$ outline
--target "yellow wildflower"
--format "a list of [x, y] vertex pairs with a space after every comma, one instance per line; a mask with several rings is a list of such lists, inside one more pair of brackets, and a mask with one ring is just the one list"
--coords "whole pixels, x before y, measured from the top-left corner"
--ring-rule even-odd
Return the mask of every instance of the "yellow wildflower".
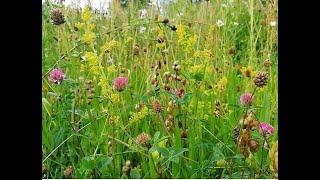
[[89, 8], [89, 6], [86, 6], [83, 11], [81, 16], [82, 20], [86, 22], [89, 21], [90, 21], [91, 17], [91, 12]]
[[147, 116], [148, 112], [148, 108], [146, 106], [142, 106], [144, 107], [138, 112], [132, 113], [132, 115], [129, 119], [130, 123], [133, 123], [138, 121], [142, 119]]
[[270, 150], [269, 150], [270, 166], [269, 166], [271, 171], [272, 171], [275, 177], [278, 178], [278, 141], [275, 142], [274, 141]]
[[195, 35], [190, 37], [189, 37], [187, 41], [185, 51], [187, 52], [191, 51], [195, 44], [197, 40], [197, 35]]
[[115, 65], [111, 65], [107, 67], [107, 72], [109, 73], [113, 73], [117, 71], [116, 66]]
[[177, 25], [177, 30], [176, 31], [178, 35], [178, 44], [181, 44], [182, 40], [183, 42], [185, 37], [186, 31], [185, 33], [185, 28], [182, 24], [178, 24], [180, 25]]
[[79, 23], [81, 22], [77, 23], [76, 22], [75, 27], [79, 29], [83, 29], [85, 25], [85, 23]]
[[86, 31], [81, 38], [81, 39], [84, 43], [88, 43], [89, 44], [93, 43], [96, 37], [96, 36], [93, 32], [87, 31]]
[[241, 70], [240, 70], [243, 75], [243, 76], [248, 77], [254, 77], [255, 73], [253, 70], [252, 66], [247, 66], [249, 67], [242, 67]]
[[227, 83], [228, 81], [226, 77], [225, 76], [223, 77], [215, 84], [214, 88], [216, 91], [214, 92], [221, 92], [226, 89]]
[[85, 72], [86, 70], [87, 69], [85, 64], [81, 64], [80, 67], [80, 72]]
[[119, 103], [121, 101], [119, 93], [115, 92], [117, 93], [112, 93], [110, 97], [110, 100], [114, 103]]
[[99, 59], [96, 53], [90, 52], [86, 52], [84, 56], [85, 58], [88, 62], [88, 64], [92, 73], [95, 75], [99, 75]]
[[107, 42], [103, 45], [102, 50], [107, 53], [108, 53], [112, 50], [119, 47], [119, 42], [115, 41], [117, 40], [112, 40], [109, 42]]
[[126, 44], [132, 42], [134, 39], [132, 37], [128, 37], [126, 40]]

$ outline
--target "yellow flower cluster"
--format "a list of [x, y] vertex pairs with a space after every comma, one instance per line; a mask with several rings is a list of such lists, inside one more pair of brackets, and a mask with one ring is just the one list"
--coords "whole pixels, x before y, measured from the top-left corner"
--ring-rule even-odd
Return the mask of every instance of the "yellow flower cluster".
[[86, 6], [83, 11], [81, 15], [82, 20], [83, 22], [76, 23], [75, 26], [79, 29], [85, 30], [84, 31], [84, 33], [82, 37], [81, 36], [81, 41], [88, 44], [92, 45], [94, 42], [96, 38], [96, 36], [92, 31], [94, 30], [95, 26], [95, 24], [91, 22], [92, 17], [91, 12], [88, 6]]
[[201, 118], [205, 120], [208, 120], [209, 119], [209, 115], [207, 114], [208, 110], [208, 105], [207, 107], [204, 101], [198, 101], [195, 100], [191, 101], [191, 102], [189, 106], [191, 108], [195, 108], [197, 104], [197, 110], [196, 117]]
[[194, 56], [194, 57], [199, 58], [210, 58], [212, 55], [210, 51], [206, 49], [202, 50], [204, 51], [199, 50], [195, 51]]
[[92, 14], [91, 16], [91, 12], [89, 6], [86, 6], [83, 10], [81, 17], [83, 21], [87, 21], [91, 20]]
[[111, 94], [111, 89], [109, 87], [108, 82], [106, 77], [102, 76], [101, 77], [98, 84], [101, 88], [101, 94], [102, 96], [107, 97]]
[[275, 142], [274, 141], [270, 150], [269, 150], [270, 166], [269, 166], [271, 171], [272, 171], [275, 177], [278, 178], [278, 141]]
[[126, 44], [131, 43], [134, 39], [132, 37], [128, 37], [126, 40]]
[[246, 67], [242, 67], [241, 70], [240, 70], [243, 75], [243, 76], [248, 77], [255, 77], [253, 76], [257, 73], [253, 70], [252, 66], [248, 66]]
[[221, 78], [214, 86], [215, 93], [218, 93], [224, 91], [226, 89], [228, 80], [227, 79], [225, 76]]
[[118, 41], [114, 40], [109, 41], [111, 42], [106, 42], [103, 46], [102, 48], [103, 52], [108, 53], [112, 50], [119, 47], [120, 46]]
[[107, 78], [105, 76], [101, 76], [98, 84], [101, 88], [101, 95], [104, 97], [109, 98], [109, 100], [113, 103], [117, 103], [121, 102], [120, 94], [117, 92], [113, 92], [111, 88], [108, 83]]
[[95, 41], [96, 36], [93, 32], [87, 31], [86, 31], [81, 38], [81, 39], [84, 43], [91, 44]]
[[130, 118], [129, 117], [130, 124], [134, 123], [139, 121], [148, 115], [148, 108], [145, 106], [143, 106], [141, 110], [137, 112], [133, 113], [130, 114], [132, 114]]
[[193, 74], [198, 73], [199, 72], [204, 70], [202, 69], [206, 67], [205, 66], [204, 64], [196, 64], [192, 66], [191, 66], [189, 70], [190, 73]]
[[185, 30], [185, 26], [181, 24], [177, 25], [177, 30], [176, 31], [178, 35], [178, 44], [180, 44], [184, 41], [186, 33]]
[[86, 61], [87, 61], [91, 72], [95, 75], [99, 75], [99, 59], [96, 53], [92, 52], [86, 52], [84, 56]]
[[117, 66], [115, 65], [111, 65], [107, 67], [107, 72], [109, 73], [113, 73], [117, 71]]
[[120, 95], [119, 93], [115, 92], [113, 93], [111, 93], [110, 98], [110, 99], [113, 103], [117, 103], [121, 102]]
[[190, 52], [193, 48], [196, 43], [197, 39], [197, 35], [193, 35], [195, 36], [191, 36], [187, 39], [186, 44], [185, 52], [186, 50], [186, 52]]

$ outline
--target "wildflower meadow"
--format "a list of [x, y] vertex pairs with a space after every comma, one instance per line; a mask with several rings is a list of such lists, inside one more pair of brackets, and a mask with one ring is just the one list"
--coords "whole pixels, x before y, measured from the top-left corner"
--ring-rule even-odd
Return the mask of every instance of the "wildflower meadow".
[[181, 0], [165, 1], [129, 0], [125, 1], [111, 0], [107, 10], [102, 11], [94, 8], [88, 2], [84, 7], [78, 8], [60, 3], [44, 1], [42, 5], [42, 178], [123, 179], [158, 178], [169, 179], [210, 178], [216, 179], [247, 178], [268, 179], [278, 178], [278, 59], [277, 0], [218, 0], [196, 1]]

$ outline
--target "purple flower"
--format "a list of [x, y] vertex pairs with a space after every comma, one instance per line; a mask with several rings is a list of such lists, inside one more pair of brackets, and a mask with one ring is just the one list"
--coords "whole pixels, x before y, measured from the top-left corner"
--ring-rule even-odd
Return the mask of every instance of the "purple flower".
[[259, 125], [259, 132], [264, 135], [266, 135], [273, 134], [274, 130], [274, 127], [273, 129], [272, 125], [269, 124], [264, 122], [261, 122]]
[[118, 78], [114, 79], [113, 83], [113, 87], [115, 90], [120, 91], [124, 90], [128, 84], [128, 78], [123, 76], [119, 76], [121, 77], [116, 77]]
[[253, 103], [254, 97], [251, 93], [245, 92], [247, 93], [242, 94], [240, 98], [240, 101], [242, 105], [251, 105]]
[[56, 68], [52, 70], [49, 74], [48, 78], [49, 82], [57, 84], [60, 84], [63, 80], [65, 77], [64, 73], [63, 72], [60, 68]]

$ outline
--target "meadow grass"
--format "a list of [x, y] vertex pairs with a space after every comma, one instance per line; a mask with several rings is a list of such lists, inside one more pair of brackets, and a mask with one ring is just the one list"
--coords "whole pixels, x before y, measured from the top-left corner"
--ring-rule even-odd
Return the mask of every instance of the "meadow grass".
[[[80, 178], [274, 178], [278, 172], [271, 168], [273, 160], [268, 154], [273, 143], [277, 141], [278, 119], [278, 110], [277, 27], [269, 24], [273, 21], [277, 21], [277, 1], [266, 1], [250, 0], [246, 1], [238, 0], [231, 1], [221, 0], [195, 3], [180, 0], [163, 6], [161, 10], [155, 7], [146, 8], [147, 16], [140, 19], [139, 10], [145, 6], [135, 1], [128, 2], [124, 8], [113, 2], [110, 8], [111, 17], [86, 9], [82, 11], [45, 3], [42, 10], [42, 99], [43, 105], [42, 122], [43, 178], [61, 178], [65, 177]], [[251, 130], [250, 138], [259, 141], [259, 149], [246, 157], [234, 142], [233, 131], [242, 117], [246, 118], [248, 110], [254, 112], [255, 121], [270, 123], [274, 128], [275, 132], [267, 137], [260, 134], [258, 130]], [[51, 83], [48, 79], [50, 72], [58, 66], [66, 76], [60, 84]], [[261, 88], [256, 87], [253, 78], [259, 72], [267, 72], [269, 76], [267, 85]], [[53, 25], [50, 15], [53, 9], [61, 9], [66, 21], [60, 25]], [[118, 91], [113, 87], [114, 79], [120, 76], [128, 77], [128, 84], [123, 91]], [[254, 101], [250, 107], [241, 104], [239, 98], [245, 92], [254, 93]], [[176, 90], [183, 89], [185, 93], [180, 97], [173, 91], [165, 91], [164, 83]], [[143, 132], [147, 133], [146, 144], [140, 142], [137, 136]], [[161, 105], [160, 113], [154, 112], [155, 100], [159, 101]], [[170, 80], [166, 84], [165, 71], [172, 74]], [[172, 79], [177, 73], [183, 79], [179, 82]], [[176, 72], [173, 68], [175, 63], [179, 65], [180, 70]], [[270, 148], [263, 148], [266, 138]], [[244, 130], [240, 130], [240, 137], [244, 136]], [[166, 18], [170, 21], [166, 24], [162, 22]], [[166, 123], [171, 114], [173, 119]], [[169, 103], [174, 103], [170, 111]], [[141, 26], [146, 28], [140, 32]]]

